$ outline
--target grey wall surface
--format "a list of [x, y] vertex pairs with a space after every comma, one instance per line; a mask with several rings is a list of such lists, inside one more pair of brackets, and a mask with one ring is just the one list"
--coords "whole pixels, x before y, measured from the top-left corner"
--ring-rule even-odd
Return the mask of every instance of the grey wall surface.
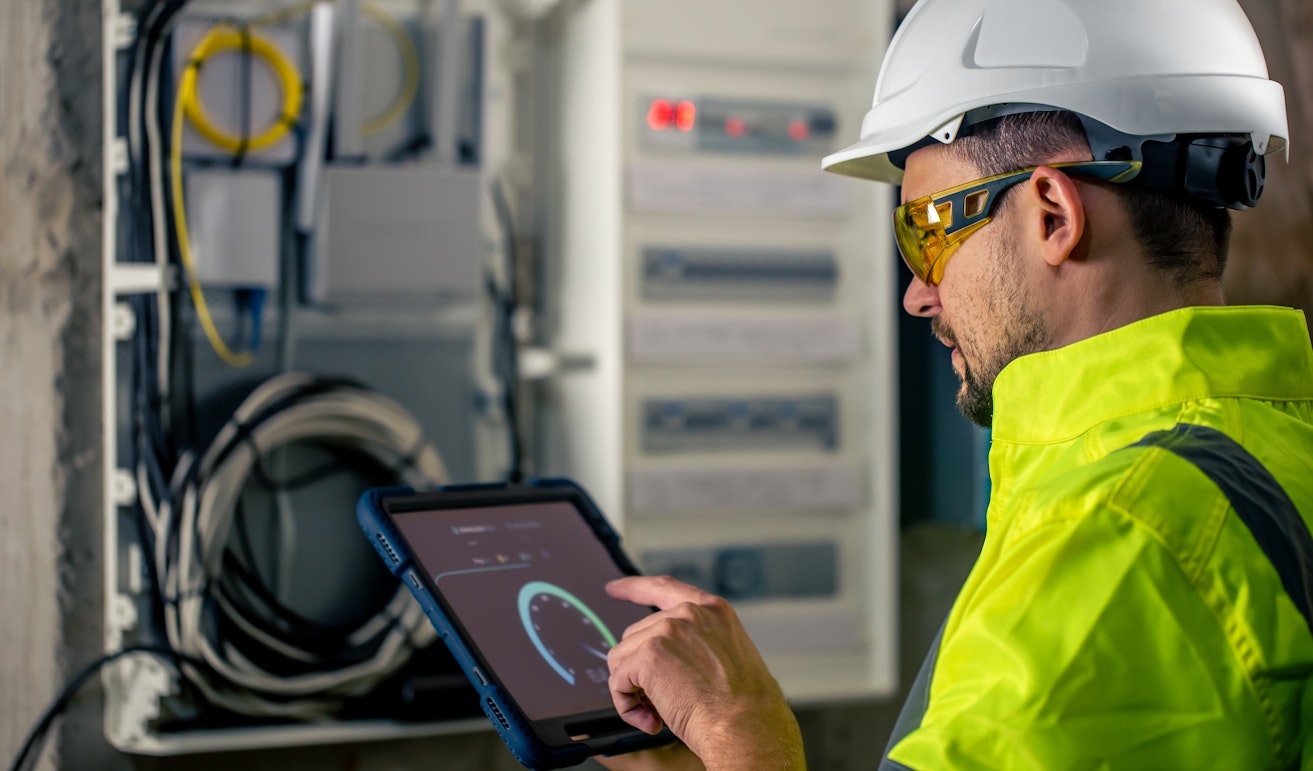
[[[4, 165], [0, 192], [0, 417], [0, 625], [0, 753], [7, 763], [30, 722], [76, 663], [95, 655], [100, 646], [101, 533], [96, 512], [100, 495], [99, 408], [100, 169], [99, 6], [93, 1], [20, 0], [0, 4], [0, 164]], [[93, 708], [84, 700], [74, 706], [65, 736], [79, 743], [94, 726]], [[101, 767], [91, 753], [83, 767]]]

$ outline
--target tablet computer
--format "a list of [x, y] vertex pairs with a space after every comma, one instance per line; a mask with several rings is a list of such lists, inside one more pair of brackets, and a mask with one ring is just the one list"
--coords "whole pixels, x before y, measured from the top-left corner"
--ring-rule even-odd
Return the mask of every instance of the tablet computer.
[[357, 504], [358, 523], [385, 563], [410, 589], [478, 693], [484, 712], [519, 761], [530, 768], [545, 769], [576, 765], [594, 754], [616, 754], [669, 743], [672, 735], [649, 736], [624, 723], [614, 709], [608, 687], [607, 654], [628, 626], [654, 610], [612, 599], [604, 591], [606, 581], [638, 572], [620, 548], [619, 538], [586, 493], [573, 481], [535, 480], [524, 484], [450, 486], [420, 493], [404, 487], [368, 490]]

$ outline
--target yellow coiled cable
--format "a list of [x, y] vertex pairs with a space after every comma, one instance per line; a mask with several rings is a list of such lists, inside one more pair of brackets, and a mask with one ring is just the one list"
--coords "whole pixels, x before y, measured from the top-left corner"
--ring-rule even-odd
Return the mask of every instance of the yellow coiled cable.
[[[211, 29], [194, 48], [185, 67], [179, 86], [179, 101], [183, 106], [185, 115], [204, 138], [216, 146], [235, 155], [267, 148], [282, 139], [294, 125], [300, 114], [303, 96], [300, 72], [281, 50], [266, 38], [225, 26]], [[214, 55], [233, 50], [249, 54], [266, 62], [277, 78], [282, 95], [282, 103], [277, 119], [262, 132], [250, 137], [237, 137], [220, 130], [213, 124], [205, 110], [199, 92], [199, 71], [203, 64]]]
[[[184, 121], [189, 118], [200, 134], [217, 146], [234, 154], [263, 149], [279, 141], [292, 127], [299, 116], [303, 95], [299, 72], [277, 47], [264, 38], [225, 25], [211, 29], [193, 49], [179, 82], [174, 107], [170, 150], [173, 217], [178, 250], [198, 319], [212, 348], [223, 361], [234, 367], [247, 367], [253, 362], [253, 355], [248, 351], [237, 353], [228, 346], [214, 323], [199, 280], [191, 247], [183, 186], [182, 153]], [[201, 103], [198, 86], [200, 67], [211, 57], [218, 53], [235, 49], [249, 52], [267, 62], [278, 78], [283, 100], [278, 119], [262, 132], [248, 139], [231, 136], [217, 129], [209, 119]]]

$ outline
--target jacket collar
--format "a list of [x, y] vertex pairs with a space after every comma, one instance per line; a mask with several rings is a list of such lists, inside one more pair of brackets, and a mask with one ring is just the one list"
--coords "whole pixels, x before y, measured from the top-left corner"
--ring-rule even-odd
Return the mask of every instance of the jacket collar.
[[1273, 307], [1191, 307], [1160, 314], [1064, 347], [1018, 358], [1002, 370], [994, 385], [994, 440], [1028, 444], [1045, 444], [1072, 440], [1101, 422], [1172, 404], [1214, 397], [1243, 397], [1273, 401], [1313, 400], [1313, 353], [1303, 312]]

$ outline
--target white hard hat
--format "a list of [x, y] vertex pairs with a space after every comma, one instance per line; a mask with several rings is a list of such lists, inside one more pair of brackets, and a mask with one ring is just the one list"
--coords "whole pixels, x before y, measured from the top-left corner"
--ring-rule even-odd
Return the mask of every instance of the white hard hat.
[[[845, 175], [896, 183], [903, 177], [898, 153], [932, 139], [949, 144], [970, 123], [1004, 113], [1044, 109], [1067, 109], [1120, 135], [1168, 141], [1179, 135], [1228, 135], [1244, 137], [1258, 157], [1286, 149], [1288, 133], [1283, 87], [1270, 79], [1261, 47], [1245, 14], [1235, 0], [920, 0], [902, 23], [888, 49], [875, 90], [873, 107], [863, 119], [860, 142], [824, 158], [822, 168]], [[1087, 132], [1096, 126], [1086, 121]]]

